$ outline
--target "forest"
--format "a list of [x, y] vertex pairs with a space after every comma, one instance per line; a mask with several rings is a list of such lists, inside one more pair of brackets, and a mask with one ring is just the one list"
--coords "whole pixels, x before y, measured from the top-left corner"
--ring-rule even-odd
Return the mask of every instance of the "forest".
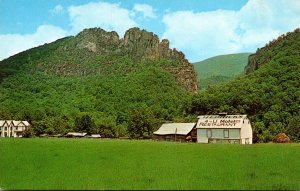
[[246, 113], [251, 120], [254, 133], [254, 142], [267, 142], [272, 141], [273, 137], [279, 133], [284, 132], [294, 141], [300, 140], [300, 48], [300, 29], [294, 31], [283, 35], [269, 43], [264, 47], [260, 49], [254, 54], [249, 56], [249, 62], [245, 69], [247, 74], [239, 77], [227, 83], [210, 87], [205, 91], [193, 97], [191, 102], [186, 108], [187, 113], [199, 115], [204, 114], [212, 114], [226, 111], [226, 112], [235, 114], [240, 113]]
[[33, 128], [25, 136], [45, 134], [63, 134], [70, 131], [75, 131], [93, 133], [100, 133], [105, 137], [115, 137], [128, 136], [132, 138], [149, 138], [156, 129], [164, 122], [196, 122], [197, 115], [212, 114], [223, 112], [231, 114], [247, 114], [251, 120], [254, 133], [254, 142], [270, 142], [277, 133], [285, 132], [293, 141], [300, 140], [300, 63], [300, 33], [298, 29], [268, 43], [265, 47], [258, 49], [256, 53], [249, 56], [249, 62], [246, 67], [245, 74], [225, 83], [210, 86], [196, 95], [177, 83], [175, 76], [165, 69], [171, 67], [180, 68], [179, 63], [163, 58], [151, 59], [137, 59], [130, 56], [107, 54], [96, 54], [86, 51], [75, 49], [68, 49], [73, 42], [74, 37], [68, 37], [18, 54], [0, 62], [0, 119], [28, 120]]
[[74, 42], [74, 37], [69, 37], [18, 54], [5, 60], [0, 63], [0, 100], [1, 104], [0, 111], [0, 119], [28, 120], [32, 126], [30, 132], [26, 132], [26, 136], [46, 134], [64, 134], [70, 131], [75, 131], [91, 133], [101, 133], [102, 137], [112, 137], [129, 136], [133, 138], [147, 138], [165, 121], [188, 120], [182, 115], [183, 107], [193, 94], [177, 83], [175, 77], [166, 68], [179, 68], [179, 62], [162, 58], [151, 60], [141, 60], [127, 55], [103, 54], [98, 54], [85, 50], [73, 48]]

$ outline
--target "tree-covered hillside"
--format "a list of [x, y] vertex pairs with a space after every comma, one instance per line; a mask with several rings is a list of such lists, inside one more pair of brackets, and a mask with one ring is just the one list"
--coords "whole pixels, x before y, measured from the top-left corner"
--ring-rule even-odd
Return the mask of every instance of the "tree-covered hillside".
[[0, 62], [0, 119], [27, 120], [31, 123], [34, 131], [37, 135], [45, 133], [49, 134], [64, 133], [71, 131], [86, 131], [90, 133], [100, 133], [105, 137], [127, 136], [138, 137], [149, 135], [164, 121], [181, 120], [183, 113], [183, 106], [197, 88], [196, 75], [191, 64], [189, 64], [182, 53], [168, 48], [168, 40], [160, 42], [156, 35], [134, 28], [126, 32], [124, 39], [120, 39], [115, 32], [106, 32], [101, 29], [86, 29], [75, 37], [68, 37], [18, 54]]
[[239, 53], [237, 54], [232, 54], [216, 56], [199, 62], [194, 63], [194, 66], [196, 71], [198, 75], [198, 85], [199, 89], [204, 89], [211, 85], [215, 85], [223, 82], [227, 82], [233, 79], [244, 72], [244, 68], [247, 64], [250, 53]]
[[294, 31], [282, 36], [268, 44], [267, 46], [259, 50], [250, 57], [249, 64], [246, 68], [247, 75], [241, 77], [227, 84], [214, 86], [194, 97], [192, 103], [187, 107], [188, 113], [199, 114], [214, 114], [220, 112], [227, 112], [233, 114], [244, 113], [248, 114], [252, 122], [254, 133], [255, 142], [268, 142], [278, 133], [283, 132], [289, 135], [292, 140], [300, 140], [300, 48], [300, 29]]

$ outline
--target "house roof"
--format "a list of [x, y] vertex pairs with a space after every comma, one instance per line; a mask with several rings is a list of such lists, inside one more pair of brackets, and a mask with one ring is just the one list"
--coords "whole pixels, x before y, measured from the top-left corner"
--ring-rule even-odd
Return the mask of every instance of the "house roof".
[[99, 134], [91, 134], [90, 136], [93, 138], [101, 138], [101, 135]]
[[205, 128], [203, 129], [212, 128], [242, 128], [242, 127], [245, 122], [246, 119], [248, 124], [248, 122], [247, 115], [205, 115], [203, 116], [198, 116], [198, 122], [196, 126], [196, 128]]
[[96, 138], [101, 138], [101, 135], [99, 134], [92, 134], [87, 137]]
[[0, 120], [0, 127], [2, 127], [6, 121], [4, 120]]
[[27, 121], [17, 121], [13, 120], [12, 122], [14, 126], [21, 126], [26, 125], [24, 126], [29, 126], [29, 122]]
[[27, 121], [22, 121], [22, 123], [26, 126], [30, 126], [29, 122]]
[[87, 133], [71, 132], [70, 132], [65, 135], [67, 136], [85, 136]]
[[12, 126], [18, 126], [19, 125], [21, 121], [17, 121], [13, 120], [10, 122], [14, 125]]
[[6, 121], [9, 126], [12, 122], [13, 126], [24, 126], [22, 125], [29, 126], [30, 125], [28, 121], [22, 121], [8, 120], [0, 120], [0, 126], [3, 126], [5, 123]]
[[182, 135], [186, 135], [192, 130], [196, 123], [166, 123], [162, 125], [158, 130], [154, 132], [154, 134], [159, 135], [166, 135], [173, 134]]

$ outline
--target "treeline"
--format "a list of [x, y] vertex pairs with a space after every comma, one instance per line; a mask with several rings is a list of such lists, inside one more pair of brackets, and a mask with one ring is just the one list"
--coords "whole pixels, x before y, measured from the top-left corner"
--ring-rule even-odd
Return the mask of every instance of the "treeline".
[[225, 111], [234, 114], [248, 114], [251, 120], [254, 131], [254, 142], [267, 142], [272, 140], [275, 135], [282, 132], [286, 133], [294, 141], [300, 140], [300, 49], [300, 33], [297, 29], [295, 32], [279, 38], [278, 41], [272, 41], [268, 47], [258, 50], [257, 54], [251, 56], [256, 61], [264, 60], [255, 71], [239, 78], [227, 84], [213, 86], [193, 98], [190, 104], [186, 107], [186, 111], [191, 114], [214, 114]]
[[272, 140], [275, 135], [284, 131], [294, 142], [300, 139], [300, 33], [298, 30], [280, 38], [278, 42], [274, 41], [266, 48], [259, 49], [256, 54], [250, 56], [250, 68], [254, 66], [253, 71], [225, 84], [211, 86], [195, 95], [187, 91], [177, 83], [175, 77], [164, 68], [179, 67], [176, 62], [162, 59], [152, 60], [138, 60], [129, 56], [101, 55], [79, 50], [66, 50], [67, 45], [73, 38], [68, 38], [22, 53], [4, 61], [0, 62], [0, 119], [28, 120], [32, 124], [32, 132], [28, 132], [36, 135], [45, 134], [62, 134], [72, 131], [99, 133], [104, 137], [114, 137], [129, 136], [133, 138], [148, 137], [164, 122], [196, 122], [196, 116], [224, 112], [231, 114], [247, 114], [251, 120], [254, 132], [254, 142], [267, 142]]
[[[49, 70], [53, 70], [53, 65], [46, 65], [52, 62], [48, 61], [47, 64], [33, 60], [33, 64], [39, 68], [44, 67], [44, 69], [35, 71], [27, 65], [24, 65], [23, 69], [5, 78], [2, 82], [0, 86], [1, 91], [0, 96], [1, 107], [0, 108], [0, 119], [28, 120], [32, 124], [33, 134], [38, 136], [45, 133], [50, 135], [55, 134], [64, 134], [71, 131], [76, 131], [92, 133], [100, 133], [104, 137], [112, 137], [129, 136], [133, 138], [148, 137], [164, 122], [177, 120], [182, 121], [187, 120], [183, 116], [183, 105], [191, 98], [192, 94], [188, 92], [176, 82], [175, 77], [162, 68], [170, 64], [168, 60], [145, 61], [137, 62], [129, 58], [122, 59], [111, 56], [98, 56], [98, 60], [97, 65], [106, 65], [101, 67], [102, 71], [95, 72], [87, 74], [80, 74], [80, 71], [66, 75], [66, 68], [61, 69], [57, 74], [53, 73], [49, 74]], [[109, 61], [114, 63], [110, 65]]]

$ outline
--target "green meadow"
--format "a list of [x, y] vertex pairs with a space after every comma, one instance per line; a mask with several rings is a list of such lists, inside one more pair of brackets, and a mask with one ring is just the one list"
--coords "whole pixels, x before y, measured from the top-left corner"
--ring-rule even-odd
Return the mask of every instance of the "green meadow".
[[243, 145], [207, 145], [191, 143], [178, 143], [134, 140], [90, 139], [42, 138], [22, 139], [0, 138], [0, 188], [5, 189], [78, 189], [82, 190], [93, 189], [132, 189], [137, 190], [144, 189], [165, 189], [180, 190], [203, 189], [207, 190], [218, 189], [223, 189], [279, 190], [283, 189], [292, 190], [300, 189], [300, 144], [265, 144]]

